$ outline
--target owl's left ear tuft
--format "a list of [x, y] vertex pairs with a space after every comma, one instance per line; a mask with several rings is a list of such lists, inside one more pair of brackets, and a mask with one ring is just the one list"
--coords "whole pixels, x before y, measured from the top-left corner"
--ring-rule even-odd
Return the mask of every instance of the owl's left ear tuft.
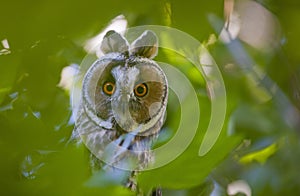
[[123, 36], [116, 32], [112, 30], [109, 30], [105, 35], [101, 44], [100, 48], [104, 54], [110, 53], [113, 52], [117, 52], [124, 53], [128, 52], [129, 46], [129, 45], [127, 41]]
[[158, 39], [155, 33], [151, 31], [147, 30], [131, 44], [131, 54], [135, 55], [136, 56], [141, 56], [152, 59], [153, 58], [157, 55], [158, 47]]

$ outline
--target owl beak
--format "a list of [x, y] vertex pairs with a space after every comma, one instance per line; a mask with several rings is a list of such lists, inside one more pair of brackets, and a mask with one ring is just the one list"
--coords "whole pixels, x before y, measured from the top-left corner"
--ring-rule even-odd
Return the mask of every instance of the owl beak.
[[121, 114], [126, 114], [124, 113], [129, 112], [129, 103], [128, 105], [129, 101], [129, 95], [121, 95], [120, 100], [119, 104], [118, 102], [119, 108], [119, 112], [120, 110]]
[[129, 108], [129, 103], [130, 95], [126, 94], [122, 94], [120, 93], [112, 102], [112, 108], [114, 117], [119, 126], [126, 131], [130, 131], [131, 128], [134, 123], [133, 119], [129, 117], [131, 117], [131, 116]]

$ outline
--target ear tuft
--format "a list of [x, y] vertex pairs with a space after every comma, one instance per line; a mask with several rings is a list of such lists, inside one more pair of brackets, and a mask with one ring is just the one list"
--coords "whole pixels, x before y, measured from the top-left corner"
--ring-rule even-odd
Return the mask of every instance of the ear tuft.
[[135, 55], [136, 56], [141, 56], [152, 59], [153, 58], [157, 55], [158, 47], [158, 39], [155, 33], [151, 31], [148, 30], [146, 31], [132, 43], [131, 48], [131, 54]]
[[127, 41], [123, 36], [116, 32], [112, 30], [109, 30], [105, 35], [101, 44], [100, 48], [104, 54], [110, 53], [113, 52], [118, 52], [123, 53], [128, 52], [129, 46], [128, 42]]

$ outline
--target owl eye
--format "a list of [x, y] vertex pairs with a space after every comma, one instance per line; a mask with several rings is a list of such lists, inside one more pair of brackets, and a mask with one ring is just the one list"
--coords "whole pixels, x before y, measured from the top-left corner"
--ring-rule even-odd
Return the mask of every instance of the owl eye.
[[136, 85], [135, 89], [134, 90], [135, 95], [139, 97], [142, 97], [146, 95], [148, 90], [147, 85], [143, 83]]
[[103, 86], [103, 92], [108, 95], [112, 95], [113, 94], [115, 89], [115, 85], [111, 82], [105, 82]]

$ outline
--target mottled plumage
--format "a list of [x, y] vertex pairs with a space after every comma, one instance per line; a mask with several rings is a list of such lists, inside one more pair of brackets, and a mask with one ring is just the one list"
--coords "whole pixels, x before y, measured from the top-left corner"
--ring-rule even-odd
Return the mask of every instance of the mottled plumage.
[[119, 34], [113, 31], [109, 31], [105, 36], [101, 45], [101, 49], [105, 55], [94, 62], [87, 72], [83, 80], [82, 89], [82, 96], [75, 123], [76, 127], [75, 132], [86, 145], [94, 156], [107, 164], [107, 167], [114, 168], [126, 169], [130, 171], [136, 171], [144, 168], [154, 159], [150, 151], [152, 142], [157, 136], [163, 124], [167, 101], [168, 93], [168, 86], [165, 74], [155, 61], [151, 60], [157, 55], [158, 43], [156, 35], [150, 31], [146, 31], [129, 46], [127, 40]]

